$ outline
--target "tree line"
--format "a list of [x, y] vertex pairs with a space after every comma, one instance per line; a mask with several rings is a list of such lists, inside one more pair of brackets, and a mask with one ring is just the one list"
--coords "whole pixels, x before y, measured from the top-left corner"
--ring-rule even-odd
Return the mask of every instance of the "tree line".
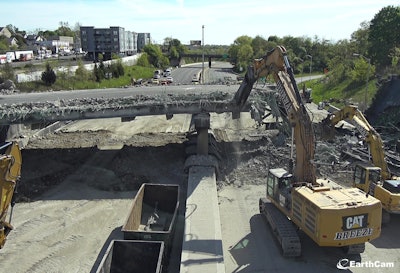
[[[245, 36], [241, 36], [236, 39], [230, 47], [228, 52], [232, 62], [238, 72], [244, 71], [253, 59], [263, 57], [267, 51], [272, 49], [279, 45], [283, 45], [287, 49], [289, 58], [293, 66], [296, 73], [302, 73], [306, 72], [310, 69], [314, 72], [319, 72], [321, 73], [331, 71], [331, 75], [337, 82], [348, 76], [359, 79], [362, 74], [366, 75], [368, 68], [371, 75], [376, 71], [383, 75], [390, 73], [399, 73], [400, 43], [400, 6], [388, 6], [381, 9], [370, 22], [361, 22], [360, 28], [353, 32], [349, 40], [345, 39], [334, 43], [328, 40], [317, 38], [286, 36], [282, 38], [275, 36], [270, 36], [266, 39], [260, 36], [253, 37]], [[355, 67], [358, 72], [353, 72]]]
[[[207, 53], [228, 54], [230, 62], [234, 65], [234, 69], [239, 73], [244, 73], [254, 59], [262, 57], [270, 50], [281, 44], [287, 49], [289, 59], [296, 74], [313, 72], [318, 73], [329, 73], [332, 84], [336, 83], [350, 77], [356, 82], [361, 82], [365, 80], [366, 74], [373, 75], [379, 70], [379, 76], [394, 73], [399, 73], [400, 41], [400, 6], [388, 6], [383, 8], [370, 21], [360, 22], [360, 28], [353, 32], [350, 39], [345, 39], [334, 42], [316, 36], [312, 38], [308, 37], [298, 37], [288, 36], [280, 37], [272, 35], [266, 38], [260, 36], [252, 37], [244, 35], [236, 38], [230, 46], [205, 46], [205, 49], [197, 49], [198, 54], [203, 50]], [[180, 43], [178, 39], [166, 38], [163, 45], [148, 44], [143, 50], [143, 54], [138, 63], [144, 66], [167, 67], [172, 59], [179, 59], [182, 54], [189, 52], [188, 48]]]

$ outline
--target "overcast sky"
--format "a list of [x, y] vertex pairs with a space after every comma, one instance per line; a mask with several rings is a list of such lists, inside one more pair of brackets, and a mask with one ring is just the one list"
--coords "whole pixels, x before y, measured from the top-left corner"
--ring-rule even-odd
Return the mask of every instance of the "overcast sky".
[[107, 28], [111, 26], [120, 26], [130, 31], [141, 32], [150, 32], [153, 42], [160, 43], [167, 37], [176, 38], [186, 45], [191, 40], [202, 40], [202, 26], [204, 25], [204, 44], [231, 45], [238, 36], [247, 35], [253, 38], [258, 35], [267, 39], [270, 35], [275, 35], [281, 38], [285, 36], [319, 38], [335, 42], [341, 39], [350, 39], [352, 33], [360, 28], [360, 24], [365, 21], [370, 21], [382, 8], [390, 5], [399, 6], [400, 0], [337, 0], [333, 1], [313, 0], [288, 0], [284, 1], [256, 0], [86, 0], [37, 0], [33, 1], [23, 0], [0, 0], [0, 26], [13, 25], [28, 32], [33, 32], [37, 30], [54, 30], [58, 28], [60, 21], [67, 22], [73, 28], [78, 22], [83, 26], [93, 26], [97, 28]]

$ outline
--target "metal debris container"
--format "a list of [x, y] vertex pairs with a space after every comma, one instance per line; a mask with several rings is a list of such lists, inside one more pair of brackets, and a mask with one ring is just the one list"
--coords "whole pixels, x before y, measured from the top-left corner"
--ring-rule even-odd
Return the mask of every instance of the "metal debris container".
[[164, 246], [164, 242], [144, 241], [120, 240], [112, 240], [96, 272], [97, 273], [128, 273], [126, 272], [135, 273], [161, 273], [162, 269]]
[[179, 206], [179, 185], [173, 184], [159, 184], [143, 183], [133, 201], [130, 212], [125, 223], [122, 228], [123, 235], [125, 240], [138, 240], [161, 241], [168, 244], [171, 239], [174, 230]]

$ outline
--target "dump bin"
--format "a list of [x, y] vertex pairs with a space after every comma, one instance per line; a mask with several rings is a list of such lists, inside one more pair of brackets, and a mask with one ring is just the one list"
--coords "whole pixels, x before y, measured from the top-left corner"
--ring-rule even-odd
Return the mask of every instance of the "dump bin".
[[167, 245], [171, 239], [176, 221], [179, 205], [179, 185], [171, 184], [157, 184], [143, 183], [135, 197], [129, 214], [125, 223], [122, 228], [124, 239], [129, 240], [139, 240], [162, 241]]
[[120, 240], [112, 240], [96, 272], [97, 273], [162, 273], [162, 268], [164, 246], [164, 242], [144, 241]]

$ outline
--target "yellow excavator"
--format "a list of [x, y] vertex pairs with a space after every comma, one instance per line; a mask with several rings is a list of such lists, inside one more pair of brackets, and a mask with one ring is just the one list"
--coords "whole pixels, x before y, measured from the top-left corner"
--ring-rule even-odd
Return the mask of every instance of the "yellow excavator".
[[328, 117], [322, 121], [324, 128], [333, 129], [335, 125], [342, 121], [348, 121], [357, 128], [369, 149], [369, 162], [360, 163], [355, 165], [353, 180], [353, 186], [362, 190], [370, 195], [375, 197], [381, 201], [383, 210], [382, 215], [382, 222], [386, 224], [390, 221], [390, 214], [400, 214], [400, 178], [392, 175], [389, 169], [385, 156], [384, 145], [379, 133], [373, 128], [360, 110], [355, 105], [348, 105], [328, 115]]
[[267, 219], [281, 246], [284, 256], [301, 256], [301, 243], [297, 232], [299, 228], [320, 246], [341, 247], [349, 254], [362, 253], [365, 248], [365, 243], [379, 237], [381, 232], [381, 202], [372, 196], [368, 196], [358, 188], [345, 188], [328, 179], [317, 179], [314, 162], [315, 144], [315, 137], [311, 120], [302, 100], [284, 47], [278, 46], [263, 57], [253, 61], [253, 65], [249, 66], [243, 81], [234, 98], [239, 110], [243, 107], [257, 79], [271, 75], [276, 83], [279, 100], [283, 106], [292, 129], [291, 162], [288, 170], [281, 168], [268, 169], [266, 196], [259, 199], [259, 210]]
[[[13, 198], [16, 187], [20, 177], [22, 160], [21, 153], [19, 146], [16, 142], [7, 142], [0, 147], [0, 216], [0, 250], [4, 246], [7, 237], [9, 233], [13, 228], [11, 224], [12, 213], [13, 207], [15, 203]], [[10, 209], [9, 217], [9, 221], [6, 220], [9, 209]]]

